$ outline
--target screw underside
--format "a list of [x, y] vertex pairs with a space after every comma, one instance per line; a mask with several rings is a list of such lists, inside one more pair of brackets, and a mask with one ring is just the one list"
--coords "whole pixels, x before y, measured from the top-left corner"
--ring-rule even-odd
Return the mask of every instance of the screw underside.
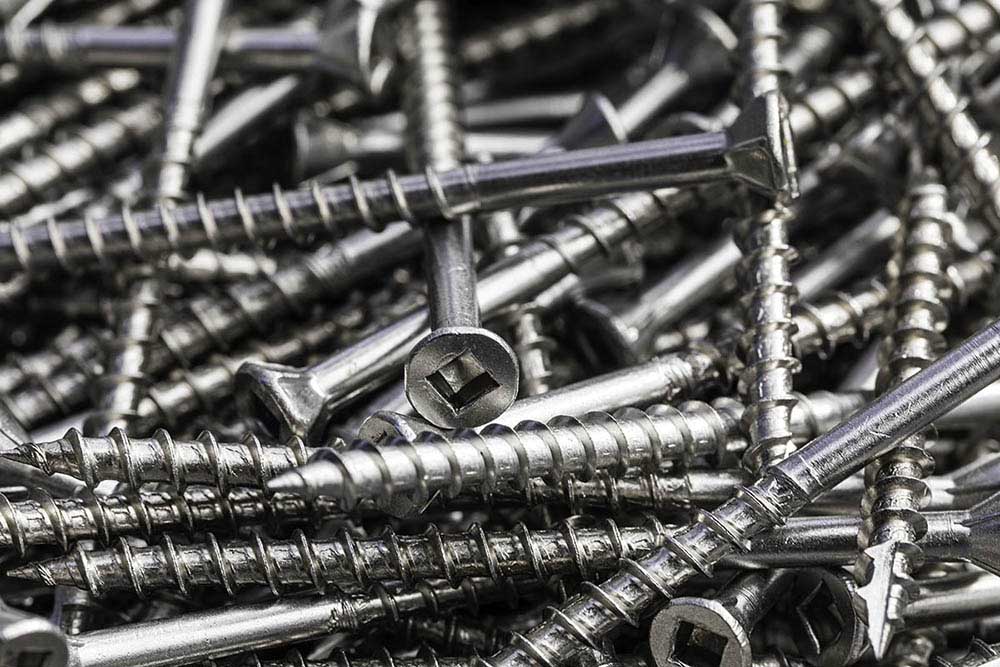
[[1000, 155], [996, 152], [1000, 0], [735, 0], [731, 2], [402, 0], [227, 2], [223, 0], [0, 0], [0, 213], [0, 643], [2, 667], [180, 667], [193, 664], [274, 667], [846, 667], [856, 665], [979, 667], [1000, 662], [1000, 302], [995, 239], [1000, 227]]

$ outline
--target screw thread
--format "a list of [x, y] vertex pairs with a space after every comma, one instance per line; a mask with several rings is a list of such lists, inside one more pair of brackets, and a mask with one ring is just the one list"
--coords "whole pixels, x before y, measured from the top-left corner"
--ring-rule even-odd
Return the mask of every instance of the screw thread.
[[0, 547], [13, 549], [23, 557], [31, 546], [54, 545], [66, 551], [77, 541], [94, 540], [110, 545], [115, 538], [128, 535], [152, 536], [160, 533], [182, 531], [190, 534], [210, 530], [235, 534], [239, 529], [250, 526], [265, 525], [274, 528], [311, 524], [340, 516], [340, 509], [323, 497], [310, 504], [294, 494], [281, 494], [268, 498], [256, 489], [233, 488], [223, 495], [208, 487], [192, 487], [183, 491], [144, 491], [126, 494], [100, 495], [55, 499], [42, 490], [35, 491], [32, 499], [14, 502], [0, 494]]
[[[156, 102], [153, 98], [144, 95], [129, 106], [116, 110], [103, 119], [91, 125], [81, 125], [68, 132], [67, 138], [41, 147], [35, 157], [8, 165], [0, 179], [0, 212], [7, 215], [22, 211], [36, 203], [53, 188], [64, 183], [68, 184], [118, 157], [131, 147], [148, 139], [158, 127], [160, 120]], [[14, 227], [21, 223], [15, 221], [7, 232], [12, 235]], [[29, 239], [32, 235], [25, 225], [23, 230]], [[7, 252], [16, 254], [20, 249], [10, 248]], [[65, 252], [72, 253], [72, 248], [66, 248]], [[54, 228], [57, 224], [48, 224]]]
[[403, 104], [407, 123], [406, 134], [410, 167], [414, 170], [429, 166], [435, 169], [451, 169], [460, 165], [464, 155], [464, 131], [460, 121], [458, 95], [458, 74], [450, 32], [450, 18], [447, 5], [443, 0], [417, 0], [409, 11], [402, 33], [402, 53], [409, 62], [409, 76], [403, 90]]
[[522, 396], [534, 396], [547, 393], [553, 388], [553, 374], [550, 353], [556, 346], [554, 339], [546, 334], [541, 319], [541, 314], [539, 306], [534, 302], [514, 307], [507, 315], [507, 320], [512, 330], [512, 346], [519, 361], [520, 373], [520, 392]]
[[875, 98], [878, 87], [877, 76], [871, 68], [861, 65], [853, 65], [838, 70], [821, 84], [810, 87], [807, 91], [796, 99], [789, 109], [789, 123], [792, 128], [797, 142], [807, 143], [820, 137], [829, 135], [842, 124], [844, 118], [853, 116]]
[[790, 266], [796, 255], [787, 238], [787, 222], [791, 215], [787, 209], [779, 206], [747, 219], [739, 239], [744, 258], [742, 267], [748, 291], [744, 298], [748, 328], [746, 336], [746, 366], [743, 379], [747, 397], [747, 410], [744, 416], [753, 445], [746, 452], [743, 463], [751, 470], [758, 470], [763, 466], [784, 458], [795, 451], [791, 427], [791, 412], [796, 402], [793, 392], [793, 375], [799, 372], [801, 365], [793, 352], [792, 339], [795, 329], [791, 309], [797, 293], [790, 277]]
[[944, 637], [936, 637], [937, 629], [929, 629], [927, 630], [911, 630], [899, 636], [893, 643], [888, 660], [893, 667], [929, 667], [932, 658], [938, 647], [938, 641]]
[[399, 646], [410, 646], [427, 643], [448, 654], [470, 654], [477, 656], [482, 653], [493, 653], [511, 640], [510, 631], [498, 627], [493, 623], [478, 622], [457, 616], [442, 618], [433, 618], [410, 616], [397, 626], [393, 627], [394, 636], [399, 638]]
[[994, 660], [1000, 656], [1000, 644], [989, 644], [977, 638], [972, 640], [965, 655], [957, 659], [948, 659], [943, 656], [939, 655], [933, 657], [930, 663], [936, 667], [981, 667]]
[[31, 564], [11, 571], [10, 576], [35, 579], [50, 585], [67, 585], [85, 588], [98, 597], [118, 591], [131, 591], [143, 598], [156, 589], [187, 593], [204, 587], [220, 588], [230, 595], [247, 586], [266, 585], [275, 596], [310, 587], [324, 592], [330, 585], [345, 591], [366, 588], [377, 582], [402, 582], [408, 589], [420, 580], [443, 579], [456, 586], [469, 577], [492, 579], [499, 584], [509, 578], [532, 578], [544, 583], [549, 577], [571, 574], [586, 578], [615, 567], [622, 558], [640, 557], [663, 543], [664, 526], [651, 517], [646, 527], [620, 527], [610, 519], [595, 527], [580, 527], [567, 520], [556, 530], [530, 531], [522, 524], [510, 532], [486, 533], [478, 524], [461, 533], [441, 533], [432, 525], [424, 536], [399, 536], [390, 530], [380, 538], [356, 539], [344, 530], [336, 540], [312, 540], [299, 530], [291, 540], [266, 542], [258, 536], [247, 542], [219, 543], [213, 534], [207, 534], [206, 543], [183, 545], [164, 537], [162, 546], [135, 548], [122, 538], [113, 550], [93, 551], [75, 549], [72, 555]]
[[94, 385], [94, 393], [97, 410], [86, 419], [83, 430], [89, 435], [107, 434], [114, 427], [126, 428], [138, 416], [137, 409], [151, 382], [148, 372], [148, 360], [151, 347], [156, 338], [160, 324], [162, 290], [159, 281], [154, 278], [143, 278], [128, 288], [128, 295], [116, 305], [116, 334], [108, 347], [106, 368]]
[[221, 354], [213, 355], [209, 362], [195, 369], [182, 369], [169, 379], [155, 384], [149, 388], [147, 397], [139, 403], [130, 431], [137, 433], [154, 424], [161, 424], [170, 429], [178, 429], [185, 418], [199, 411], [210, 412], [223, 400], [230, 395], [237, 371], [244, 362], [292, 363], [304, 360], [311, 353], [328, 348], [341, 339], [358, 323], [349, 321], [350, 312], [358, 310], [352, 306], [339, 317], [335, 313], [332, 318], [303, 327], [298, 327], [289, 334], [263, 342], [253, 342], [239, 352], [229, 355]]
[[615, 0], [585, 0], [574, 4], [542, 8], [479, 35], [463, 40], [459, 51], [463, 63], [468, 66], [479, 66], [531, 48], [533, 44], [548, 43], [561, 36], [594, 26], [621, 10], [621, 4]]
[[523, 488], [535, 476], [558, 480], [569, 474], [590, 476], [600, 470], [623, 471], [638, 468], [659, 470], [667, 460], [689, 464], [704, 457], [725, 457], [727, 443], [737, 434], [742, 405], [732, 401], [720, 401], [715, 406], [691, 401], [678, 408], [664, 406], [648, 411], [627, 408], [611, 414], [596, 412], [578, 418], [566, 416], [552, 418], [545, 423], [526, 421], [513, 428], [497, 425], [488, 426], [479, 433], [430, 434], [419, 442], [357, 448], [339, 452], [323, 450], [326, 461], [319, 467], [318, 480], [303, 479], [314, 494], [322, 486], [321, 495], [332, 495], [351, 505], [366, 497], [384, 502], [397, 501], [422, 505], [437, 491], [452, 496], [462, 492], [490, 495], [497, 486], [512, 484]]
[[25, 444], [5, 454], [10, 458], [36, 467], [50, 474], [60, 472], [77, 477], [93, 488], [103, 480], [117, 480], [137, 489], [146, 482], [164, 482], [179, 490], [191, 484], [211, 485], [223, 493], [233, 486], [262, 487], [271, 478], [305, 462], [315, 450], [305, 446], [301, 439], [293, 438], [282, 446], [264, 446], [255, 435], [248, 434], [240, 443], [220, 442], [209, 432], [204, 432], [194, 440], [176, 440], [165, 430], [159, 429], [149, 438], [130, 438], [122, 429], [114, 428], [109, 435], [100, 437], [84, 437], [77, 429], [70, 429], [63, 438], [49, 442]]
[[[893, 265], [891, 329], [881, 363], [878, 385], [883, 391], [921, 371], [933, 362], [946, 347], [943, 332], [947, 325], [950, 282], [946, 274], [952, 254], [952, 231], [956, 221], [947, 208], [947, 189], [923, 176], [908, 192], [906, 212], [900, 230]], [[902, 626], [905, 607], [918, 589], [911, 576], [923, 556], [918, 541], [926, 534], [927, 524], [920, 511], [929, 498], [929, 490], [923, 478], [933, 470], [934, 460], [925, 450], [926, 433], [922, 432], [906, 438], [888, 453], [872, 462], [866, 469], [865, 493], [861, 509], [865, 519], [859, 538], [862, 553], [857, 566], [858, 594], [872, 619], [884, 602], [867, 601], [873, 595], [880, 596], [888, 584], [890, 603], [884, 619], [892, 630]], [[901, 557], [888, 559], [883, 555], [893, 545], [898, 545]]]
[[901, 0], [863, 0], [857, 4], [873, 35], [873, 42], [888, 58], [900, 80], [917, 100], [917, 108], [926, 124], [938, 136], [949, 170], [945, 175], [947, 182], [956, 182], [970, 200], [979, 204], [981, 214], [996, 228], [1000, 228], [1000, 162], [989, 146], [989, 137], [966, 110], [967, 102], [951, 84], [945, 73], [946, 65], [940, 61], [933, 44], [924, 39], [925, 34], [910, 17]]
[[28, 100], [16, 110], [0, 118], [0, 156], [8, 156], [27, 144], [43, 139], [58, 125], [69, 121], [81, 115], [90, 109], [100, 106], [112, 98], [136, 90], [141, 79], [137, 70], [121, 68], [107, 71], [60, 87], [51, 93]]
[[92, 332], [82, 330], [76, 326], [70, 325], [63, 329], [54, 337], [51, 345], [41, 350], [27, 354], [20, 354], [13, 352], [6, 354], [3, 363], [0, 367], [0, 394], [8, 394], [16, 389], [32, 378], [47, 376], [68, 361], [96, 358], [102, 347], [99, 337]]
[[803, 506], [807, 500], [789, 478], [770, 467], [754, 485], [741, 487], [735, 496], [711, 512], [701, 512], [695, 522], [667, 535], [664, 547], [639, 560], [624, 559], [620, 570], [598, 586], [584, 584], [582, 593], [569, 600], [548, 619], [526, 634], [516, 635], [512, 643], [486, 661], [495, 667], [537, 664], [552, 667], [566, 663], [587, 646], [596, 646], [611, 631], [623, 624], [638, 626], [641, 617], [659, 604], [665, 604], [685, 581], [698, 574], [711, 576], [715, 562], [734, 551], [747, 551], [749, 539]]
[[923, 39], [934, 48], [939, 57], [950, 55], [964, 50], [980, 48], [982, 38], [987, 37], [1000, 26], [1000, 4], [995, 0], [971, 0], [960, 4], [949, 11], [947, 9], [926, 22], [923, 26]]
[[[273, 324], [291, 315], [305, 316], [313, 303], [343, 292], [364, 277], [415, 254], [419, 247], [417, 234], [401, 224], [391, 225], [380, 235], [365, 231], [353, 234], [336, 244], [326, 244], [281, 266], [278, 270], [257, 280], [233, 284], [212, 295], [197, 297], [190, 302], [189, 306], [166, 327], [161, 337], [164, 347], [184, 366], [190, 366], [197, 359], [213, 349], [228, 350], [232, 343], [252, 333], [265, 335], [273, 329]], [[169, 365], [169, 355], [160, 355], [159, 368]]]

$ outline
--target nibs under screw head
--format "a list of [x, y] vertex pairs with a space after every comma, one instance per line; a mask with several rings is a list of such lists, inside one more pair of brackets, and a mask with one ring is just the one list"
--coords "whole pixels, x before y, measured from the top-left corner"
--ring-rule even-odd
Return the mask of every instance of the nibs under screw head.
[[435, 425], [444, 428], [476, 427], [498, 417], [516, 400], [519, 383], [519, 369], [516, 356], [506, 342], [496, 334], [478, 327], [445, 327], [434, 331], [415, 346], [405, 367], [407, 396], [416, 411]]

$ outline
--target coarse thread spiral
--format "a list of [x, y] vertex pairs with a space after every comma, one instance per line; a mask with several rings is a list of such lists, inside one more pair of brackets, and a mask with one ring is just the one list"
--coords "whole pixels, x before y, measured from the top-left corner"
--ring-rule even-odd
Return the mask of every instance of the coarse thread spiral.
[[737, 51], [742, 68], [737, 80], [737, 97], [745, 101], [776, 91], [780, 91], [788, 74], [781, 61], [781, 49], [785, 36], [780, 23], [786, 6], [785, 0], [742, 0], [732, 12], [739, 37]]
[[599, 646], [602, 639], [621, 625], [638, 626], [641, 618], [669, 601], [684, 582], [698, 574], [711, 576], [714, 562], [734, 552], [748, 550], [748, 540], [801, 508], [808, 500], [790, 479], [771, 468], [753, 485], [740, 488], [736, 495], [713, 511], [699, 513], [697, 521], [667, 535], [664, 547], [639, 560], [624, 559], [619, 571], [599, 585], [584, 584], [582, 592], [557, 609], [553, 609], [551, 617], [526, 634], [516, 636], [511, 644], [486, 660], [495, 667], [557, 666], [569, 663], [587, 647]]
[[321, 521], [342, 516], [339, 508], [328, 499], [320, 498], [310, 504], [294, 494], [281, 494], [268, 498], [256, 489], [235, 488], [222, 495], [209, 487], [191, 487], [183, 491], [144, 491], [125, 494], [99, 495], [54, 499], [42, 490], [34, 491], [30, 499], [13, 501], [0, 494], [0, 549], [13, 548], [22, 558], [31, 546], [54, 545], [66, 551], [77, 541], [96, 540], [107, 545], [119, 537], [130, 535], [149, 537], [165, 532], [193, 533], [210, 530], [233, 534], [243, 527], [266, 525], [273, 531], [286, 530], [291, 527], [317, 524]]
[[[588, 477], [601, 470], [624, 472], [635, 469], [658, 470], [667, 461], [692, 462], [703, 457], [725, 457], [728, 441], [737, 434], [742, 405], [724, 400], [714, 407], [697, 401], [647, 412], [627, 408], [613, 413], [592, 413], [579, 417], [556, 417], [545, 423], [527, 421], [513, 428], [497, 425], [486, 426], [480, 433], [430, 434], [416, 442], [395, 441], [389, 446], [365, 444], [338, 452], [326, 449], [306, 468], [291, 473], [293, 485], [309, 495], [331, 495], [352, 506], [360, 499], [372, 499], [382, 503], [400, 503], [407, 508], [421, 507], [438, 491], [450, 497], [462, 492], [488, 495], [499, 485], [525, 486], [532, 477], [545, 477], [556, 481], [569, 474]], [[280, 491], [282, 479], [268, 487]]]
[[[198, 412], [209, 413], [231, 394], [235, 375], [241, 364], [249, 362], [294, 363], [305, 361], [309, 354], [334, 347], [334, 343], [343, 339], [350, 326], [343, 310], [358, 310], [351, 303], [347, 309], [342, 309], [340, 313], [324, 314], [323, 320], [295, 328], [291, 333], [265, 341], [254, 341], [239, 352], [230, 355], [218, 354], [210, 358], [209, 362], [194, 369], [181, 369], [170, 378], [150, 386], [145, 398], [139, 403], [129, 431], [134, 434], [145, 432], [152, 425], [161, 425], [169, 429], [179, 429], [186, 418]], [[364, 321], [354, 321], [354, 326], [360, 326]]]
[[1000, 25], [1000, 3], [995, 0], [967, 0], [952, 8], [937, 8], [941, 10], [935, 16], [924, 23], [922, 39], [934, 47], [939, 57], [981, 48], [981, 40], [989, 37]]
[[[475, 667], [481, 663], [481, 659], [474, 655], [466, 657], [450, 657], [440, 656], [428, 646], [423, 644], [415, 657], [403, 658], [393, 656], [388, 650], [384, 649], [376, 656], [366, 658], [354, 657], [340, 649], [335, 652], [327, 660], [307, 660], [297, 651], [293, 651], [288, 657], [281, 659], [262, 659], [256, 653], [249, 656], [239, 656], [244, 659], [239, 663], [251, 667]], [[647, 667], [648, 663], [645, 657], [638, 655], [616, 655], [598, 663], [602, 667]], [[425, 620], [412, 618], [404, 619], [404, 624]], [[446, 622], [459, 622], [454, 617]], [[468, 649], [469, 645], [462, 644], [461, 648]]]
[[555, 340], [546, 334], [541, 319], [541, 310], [536, 303], [532, 302], [513, 307], [506, 315], [505, 320], [512, 329], [511, 343], [519, 362], [520, 374], [520, 396], [534, 396], [547, 393], [553, 388], [553, 375], [551, 353], [556, 347]]
[[745, 221], [740, 245], [745, 257], [742, 268], [748, 288], [745, 296], [747, 329], [746, 340], [746, 370], [742, 381], [746, 387], [747, 411], [745, 419], [753, 446], [744, 455], [744, 464], [752, 471], [786, 457], [795, 450], [790, 424], [791, 412], [796, 400], [793, 394], [793, 375], [799, 372], [801, 364], [794, 355], [792, 343], [795, 325], [791, 310], [797, 293], [790, 277], [790, 266], [795, 257], [794, 249], [788, 244], [787, 231], [788, 210], [779, 205]]
[[483, 33], [461, 41], [459, 51], [463, 64], [474, 67], [529, 49], [533, 43], [545, 43], [562, 35], [590, 27], [622, 10], [622, 3], [617, 0], [584, 0], [568, 5], [545, 7]]
[[7, 165], [0, 179], [0, 214], [9, 215], [23, 211], [39, 201], [54, 188], [70, 185], [99, 167], [110, 163], [131, 148], [148, 140], [159, 125], [159, 114], [156, 102], [152, 97], [143, 95], [130, 105], [112, 112], [105, 118], [90, 125], [83, 125], [69, 131], [67, 138], [40, 147], [37, 156]]
[[0, 366], [0, 394], [8, 394], [20, 386], [30, 378], [48, 375], [69, 360], [96, 358], [103, 346], [99, 337], [95, 332], [82, 330], [77, 325], [69, 325], [53, 336], [51, 345], [40, 350], [26, 354], [8, 353]]
[[794, 333], [791, 340], [797, 358], [802, 358], [816, 353], [822, 358], [828, 358], [845, 343], [852, 343], [859, 346], [866, 342], [873, 331], [881, 329], [885, 318], [885, 307], [889, 299], [889, 292], [881, 280], [876, 278], [862, 281], [843, 291], [836, 291], [820, 297], [813, 301], [796, 303], [793, 309], [793, 321]]
[[929, 667], [933, 656], [938, 648], [938, 642], [944, 640], [944, 636], [935, 628], [930, 629], [906, 631], [896, 638], [891, 647], [887, 661], [894, 667]]
[[481, 654], [494, 652], [511, 640], [510, 631], [497, 627], [496, 623], [479, 621], [459, 616], [452, 616], [445, 618], [431, 618], [419, 616], [410, 616], [397, 625], [390, 626], [393, 642], [400, 646], [409, 647], [418, 644], [429, 644], [450, 655], [469, 655], [477, 657]]
[[[788, 456], [795, 448], [790, 430], [791, 409], [795, 402], [792, 392], [792, 376], [801, 369], [791, 346], [794, 322], [790, 313], [797, 294], [790, 278], [790, 266], [796, 255], [788, 242], [787, 225], [793, 214], [778, 202], [774, 207], [745, 219], [736, 241], [745, 257], [740, 268], [747, 286], [743, 299], [746, 310], [746, 344], [744, 383], [748, 402], [745, 419], [753, 446], [744, 455], [744, 464], [752, 471]], [[786, 4], [781, 0], [742, 0], [733, 13], [739, 27], [739, 52], [742, 57], [742, 67], [737, 83], [738, 95], [744, 102], [766, 95], [780, 96], [786, 71], [781, 62], [781, 43], [784, 37], [780, 20]]]
[[408, 62], [408, 76], [403, 89], [403, 106], [407, 121], [406, 134], [408, 160], [411, 170], [418, 170], [426, 166], [439, 170], [453, 169], [461, 164], [464, 156], [464, 133], [459, 114], [458, 74], [451, 37], [451, 23], [448, 0], [416, 0], [406, 15], [401, 35], [401, 53]]
[[326, 590], [330, 585], [344, 591], [364, 589], [377, 582], [402, 582], [407, 588], [422, 580], [443, 579], [455, 586], [469, 577], [490, 578], [500, 584], [509, 578], [547, 580], [553, 576], [574, 575], [587, 579], [615, 567], [622, 558], [640, 557], [662, 544], [667, 531], [652, 517], [644, 527], [623, 527], [608, 519], [591, 528], [566, 520], [555, 530], [529, 531], [523, 524], [511, 531], [488, 533], [477, 525], [462, 533], [441, 533], [433, 524], [424, 536], [399, 536], [389, 530], [380, 538], [356, 539], [344, 530], [336, 540], [315, 540], [298, 530], [292, 540], [266, 542], [258, 536], [249, 541], [221, 543], [210, 533], [205, 543], [179, 544], [164, 536], [161, 546], [135, 548], [122, 538], [113, 550], [91, 551], [76, 548], [70, 556], [46, 560], [7, 571], [9, 576], [31, 579], [49, 584], [84, 587], [97, 597], [128, 590], [144, 599], [151, 591], [164, 589], [187, 594], [203, 587], [220, 588], [230, 595], [247, 586], [266, 585], [275, 596], [305, 589]]
[[5, 454], [8, 458], [37, 467], [49, 474], [60, 472], [78, 477], [92, 488], [104, 480], [117, 480], [137, 489], [145, 482], [164, 482], [179, 490], [191, 484], [211, 485], [223, 493], [233, 486], [262, 487], [271, 478], [305, 462], [316, 449], [305, 446], [299, 438], [292, 438], [282, 446], [264, 446], [256, 436], [249, 434], [240, 443], [218, 442], [212, 433], [205, 431], [195, 440], [176, 440], [165, 430], [159, 429], [149, 438], [131, 438], [117, 427], [109, 435], [100, 437], [84, 437], [77, 429], [70, 429], [62, 439], [48, 442], [25, 444]]
[[789, 121], [797, 143], [802, 144], [813, 141], [823, 136], [830, 136], [842, 123], [845, 118], [856, 116], [857, 112], [874, 100], [878, 89], [877, 75], [871, 68], [856, 64], [841, 68], [797, 97], [789, 110]]
[[950, 659], [940, 655], [932, 657], [931, 664], [935, 667], [981, 667], [996, 660], [1000, 655], [1000, 643], [989, 644], [977, 638], [972, 640], [965, 655], [956, 659]]
[[7, 157], [25, 145], [43, 139], [58, 125], [71, 120], [119, 95], [135, 90], [141, 80], [137, 70], [118, 68], [62, 85], [51, 92], [28, 100], [17, 108], [0, 118], [0, 157]]
[[97, 409], [85, 420], [83, 430], [88, 435], [105, 435], [113, 428], [127, 428], [136, 416], [139, 403], [144, 397], [151, 381], [148, 373], [150, 349], [159, 334], [162, 306], [162, 286], [157, 278], [143, 276], [127, 288], [127, 295], [115, 304], [115, 335], [108, 347], [105, 370], [94, 385], [94, 396]]
[[[877, 655], [883, 655], [892, 632], [902, 626], [906, 604], [919, 590], [911, 577], [923, 556], [918, 542], [926, 532], [928, 526], [921, 512], [930, 495], [923, 478], [933, 470], [934, 462], [925, 447], [926, 433], [918, 433], [905, 439], [894, 449], [872, 462], [866, 469], [866, 487], [861, 509], [865, 520], [859, 538], [860, 555], [856, 568], [858, 604], [865, 612]], [[879, 389], [883, 391], [921, 371], [936, 359], [947, 346], [942, 333], [947, 325], [950, 282], [946, 272], [952, 257], [952, 231], [958, 220], [948, 211], [946, 189], [925, 173], [916, 178], [908, 193], [894, 259], [890, 323], [878, 380]], [[894, 546], [898, 553], [886, 554]]]
[[901, 82], [917, 100], [917, 108], [925, 124], [937, 136], [949, 170], [945, 175], [946, 181], [957, 183], [969, 199], [977, 204], [982, 215], [996, 228], [1000, 228], [1000, 162], [990, 147], [990, 139], [966, 110], [967, 103], [945, 75], [946, 65], [939, 58], [932, 44], [924, 38], [925, 33], [910, 17], [901, 0], [856, 0], [855, 4], [872, 34], [872, 41], [887, 59]]

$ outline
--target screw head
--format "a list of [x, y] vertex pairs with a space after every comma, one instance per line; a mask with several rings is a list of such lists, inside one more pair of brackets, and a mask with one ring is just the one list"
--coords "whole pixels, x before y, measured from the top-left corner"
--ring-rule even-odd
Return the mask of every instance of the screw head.
[[446, 327], [435, 330], [415, 346], [405, 367], [405, 385], [407, 398], [419, 415], [441, 428], [469, 428], [482, 425], [500, 416], [513, 402], [517, 396], [519, 383], [519, 367], [515, 353], [501, 337], [485, 329], [474, 327]]

